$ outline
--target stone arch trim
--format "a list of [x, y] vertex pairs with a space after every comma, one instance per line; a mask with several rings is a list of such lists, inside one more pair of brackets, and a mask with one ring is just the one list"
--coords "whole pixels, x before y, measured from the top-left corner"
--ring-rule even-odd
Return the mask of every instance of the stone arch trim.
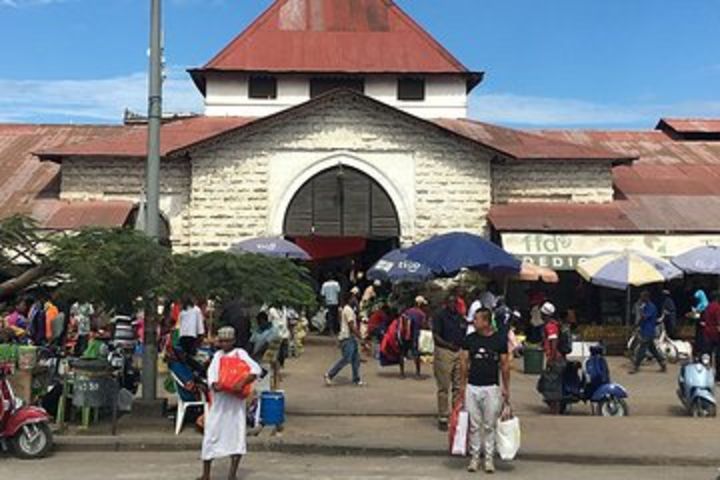
[[285, 215], [294, 197], [303, 186], [315, 176], [326, 170], [340, 166], [353, 168], [365, 174], [379, 184], [385, 191], [394, 205], [398, 218], [401, 238], [412, 236], [412, 215], [409, 206], [400, 189], [386, 174], [371, 163], [353, 154], [341, 152], [319, 159], [305, 168], [283, 187], [283, 192], [270, 217], [269, 231], [270, 235], [283, 235]]

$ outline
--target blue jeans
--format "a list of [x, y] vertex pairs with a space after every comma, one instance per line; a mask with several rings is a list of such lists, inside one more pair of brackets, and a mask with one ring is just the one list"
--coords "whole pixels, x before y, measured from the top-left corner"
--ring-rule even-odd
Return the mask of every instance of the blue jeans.
[[352, 370], [352, 380], [354, 384], [360, 382], [360, 358], [357, 340], [353, 337], [340, 341], [340, 347], [342, 356], [328, 372], [328, 376], [332, 379], [346, 366], [350, 363]]

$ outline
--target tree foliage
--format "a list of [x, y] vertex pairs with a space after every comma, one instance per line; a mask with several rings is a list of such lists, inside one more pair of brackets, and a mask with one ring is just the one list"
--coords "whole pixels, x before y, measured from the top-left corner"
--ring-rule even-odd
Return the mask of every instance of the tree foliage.
[[239, 255], [226, 252], [212, 252], [199, 255], [175, 255], [174, 260], [174, 275], [169, 290], [173, 296], [188, 294], [208, 298], [215, 298], [221, 303], [238, 298], [242, 299], [245, 303], [259, 306], [265, 304], [314, 309], [316, 300], [307, 270], [291, 261], [252, 254]]
[[137, 297], [148, 298], [162, 294], [165, 280], [172, 272], [171, 252], [149, 237], [133, 229], [119, 228], [117, 229], [87, 229], [75, 234], [68, 234], [54, 240], [51, 258], [58, 268], [66, 277], [59, 292], [68, 298], [79, 298], [87, 300], [119, 313], [132, 313], [133, 304]]

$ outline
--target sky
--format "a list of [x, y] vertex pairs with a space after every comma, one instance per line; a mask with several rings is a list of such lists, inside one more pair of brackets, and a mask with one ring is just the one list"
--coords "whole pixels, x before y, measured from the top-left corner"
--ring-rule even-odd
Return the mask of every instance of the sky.
[[[720, 117], [720, 0], [395, 0], [470, 69], [486, 72], [485, 80], [474, 92], [470, 101], [470, 116], [484, 121], [533, 128], [598, 128], [621, 129], [652, 128], [660, 117]], [[149, 0], [0, 0], [0, 122], [120, 123], [124, 109], [146, 112], [146, 82], [149, 11]], [[271, 0], [163, 0], [166, 73], [164, 107], [166, 111], [202, 111], [202, 98], [190, 81], [184, 69], [203, 65], [269, 5]]]

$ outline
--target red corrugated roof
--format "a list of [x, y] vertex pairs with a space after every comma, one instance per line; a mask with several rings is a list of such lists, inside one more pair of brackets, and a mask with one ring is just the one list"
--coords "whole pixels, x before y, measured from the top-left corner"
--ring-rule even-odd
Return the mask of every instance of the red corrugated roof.
[[60, 168], [56, 165], [42, 162], [31, 153], [36, 150], [58, 147], [116, 135], [126, 130], [127, 127], [117, 126], [75, 125], [41, 125], [19, 124], [0, 124], [0, 218], [19, 213], [32, 213], [33, 201], [40, 193], [49, 189], [55, 190], [59, 189], [58, 174]]
[[631, 166], [617, 166], [612, 170], [616, 188], [621, 195], [626, 196], [637, 194], [676, 195], [701, 195], [720, 194], [720, 141], [686, 141], [672, 138], [661, 131], [594, 131], [572, 130], [545, 130], [540, 132], [544, 136], [593, 148], [602, 148], [621, 153], [621, 151], [639, 157]]
[[197, 74], [207, 70], [226, 71], [272, 72], [378, 73], [439, 73], [472, 74], [461, 63], [391, 0], [276, 0], [265, 12], [203, 67], [192, 72]]
[[[427, 124], [486, 147], [509, 157], [520, 159], [579, 160], [609, 160], [619, 162], [631, 161], [632, 156], [597, 147], [590, 147], [560, 140], [554, 140], [541, 135], [469, 120], [436, 119], [430, 122], [410, 115], [386, 104], [351, 90], [335, 90], [299, 105], [263, 118], [239, 117], [211, 117], [201, 116], [169, 122], [162, 127], [161, 142], [161, 155], [166, 156], [196, 145], [225, 133], [251, 125], [258, 126], [308, 110], [322, 102], [332, 102], [344, 99], [365, 101], [376, 107], [406, 116], [417, 122]], [[43, 158], [56, 159], [66, 156], [109, 156], [142, 157], [146, 156], [147, 129], [141, 128], [124, 135], [92, 142], [45, 150], [37, 153]]]
[[133, 202], [125, 201], [74, 201], [70, 202], [57, 200], [41, 200], [34, 203], [33, 215], [39, 222], [42, 228], [53, 230], [75, 230], [88, 227], [119, 227], [125, 225], [134, 206]]
[[678, 133], [705, 133], [720, 134], [720, 119], [684, 118], [685, 119], [675, 118], [661, 118], [656, 128], [662, 130], [671, 130]]
[[[161, 155], [166, 156], [231, 130], [248, 124], [257, 119], [246, 117], [214, 117], [198, 116], [185, 119], [177, 120], [164, 124], [161, 129]], [[127, 127], [129, 131], [109, 138], [105, 138], [80, 144], [43, 149], [37, 152], [42, 158], [52, 159], [67, 156], [107, 156], [130, 157], [145, 157], [147, 153], [147, 127]]]
[[635, 195], [629, 199], [602, 204], [532, 203], [518, 203], [492, 206], [488, 216], [489, 220], [498, 231], [551, 232], [679, 232], [685, 233], [720, 232], [720, 216], [707, 213], [720, 211], [720, 196], [694, 196], [672, 195], [661, 196]]
[[633, 154], [626, 151], [607, 149], [600, 145], [591, 145], [560, 139], [556, 139], [549, 136], [508, 128], [467, 119], [436, 119], [436, 123], [463, 136], [484, 144], [498, 151], [515, 158], [522, 159], [551, 159], [564, 160], [569, 159], [610, 160], [620, 162], [628, 162], [635, 158]]

